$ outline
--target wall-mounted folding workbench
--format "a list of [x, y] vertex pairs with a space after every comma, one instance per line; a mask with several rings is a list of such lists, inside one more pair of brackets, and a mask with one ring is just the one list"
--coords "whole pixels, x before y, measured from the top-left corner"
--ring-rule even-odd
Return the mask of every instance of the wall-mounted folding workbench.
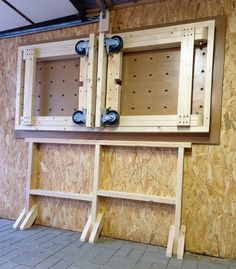
[[[81, 237], [81, 241], [88, 240], [93, 243], [98, 237], [102, 228], [104, 211], [99, 211], [99, 198], [103, 197], [175, 205], [175, 220], [170, 229], [167, 247], [167, 256], [171, 256], [173, 251], [179, 258], [183, 258], [185, 234], [186, 227], [181, 223], [181, 204], [184, 152], [184, 148], [191, 148], [191, 142], [185, 134], [196, 134], [201, 135], [210, 133], [221, 118], [213, 119], [214, 127], [211, 123], [213, 118], [212, 111], [219, 104], [220, 96], [216, 91], [212, 92], [212, 78], [214, 71], [215, 24], [216, 20], [207, 20], [176, 25], [115, 34], [111, 35], [101, 32], [97, 35], [93, 34], [82, 38], [19, 47], [17, 76], [16, 119], [15, 130], [20, 131], [35, 131], [36, 135], [32, 138], [27, 139], [29, 150], [27, 186], [27, 191], [25, 207], [13, 227], [24, 229], [29, 228], [37, 217], [37, 206], [34, 202], [33, 197], [51, 197], [81, 201], [90, 203], [90, 212]], [[101, 153], [104, 147], [122, 147], [176, 148], [177, 152], [177, 169], [175, 187], [175, 196], [161, 196], [135, 192], [125, 192], [102, 189], [100, 185], [101, 176], [100, 172], [102, 164]], [[94, 147], [94, 167], [92, 187], [92, 192], [86, 193], [38, 188], [38, 179], [37, 166], [40, 144], [57, 144], [90, 145]], [[164, 137], [170, 133], [183, 134], [185, 142], [121, 141], [116, 139], [104, 140], [95, 137], [90, 140], [64, 139], [57, 134], [63, 131], [95, 134], [114, 133], [126, 133], [131, 135], [135, 133], [163, 133]], [[51, 139], [40, 137], [38, 131], [56, 131], [57, 135]], [[119, 49], [113, 49], [117, 45]]]

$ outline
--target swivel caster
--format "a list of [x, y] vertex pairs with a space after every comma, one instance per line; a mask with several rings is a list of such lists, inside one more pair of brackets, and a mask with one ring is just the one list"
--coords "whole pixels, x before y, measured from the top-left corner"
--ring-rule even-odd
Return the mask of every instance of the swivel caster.
[[123, 41], [121, 37], [117, 35], [114, 36], [110, 38], [105, 38], [104, 44], [106, 48], [107, 54], [118, 53], [121, 49], [123, 46]]
[[103, 113], [101, 117], [101, 121], [103, 125], [115, 125], [119, 123], [119, 113], [117, 111], [113, 110], [111, 110], [107, 109], [105, 113]]
[[89, 47], [89, 41], [88, 41], [81, 40], [77, 42], [75, 46], [75, 50], [80, 56], [84, 56], [88, 55]]
[[84, 111], [78, 110], [79, 111], [75, 111], [72, 116], [72, 121], [76, 124], [81, 125], [86, 123], [86, 115]]

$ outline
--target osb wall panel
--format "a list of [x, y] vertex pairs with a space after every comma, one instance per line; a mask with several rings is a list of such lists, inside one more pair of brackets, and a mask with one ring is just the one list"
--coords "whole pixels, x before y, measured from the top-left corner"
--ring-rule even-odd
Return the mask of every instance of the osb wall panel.
[[[183, 223], [187, 225], [186, 249], [191, 251], [224, 257], [236, 258], [236, 182], [236, 161], [235, 157], [236, 145], [236, 75], [236, 33], [231, 32], [227, 26], [225, 70], [224, 78], [221, 145], [217, 146], [193, 146], [192, 153], [186, 156], [185, 163], [183, 198]], [[21, 44], [31, 42], [38, 42], [60, 38], [68, 38], [76, 35], [89, 33], [97, 30], [97, 25], [78, 27], [4, 40], [0, 40], [0, 104], [2, 109], [0, 116], [0, 198], [0, 217], [16, 218], [23, 206], [26, 172], [27, 148], [23, 142], [14, 140], [14, 122], [16, 71], [16, 47]], [[151, 4], [113, 11], [112, 16], [113, 32], [140, 27], [185, 20], [225, 14], [229, 17], [236, 12], [236, 4], [234, 0], [198, 0], [194, 1], [182, 0], [169, 0]], [[150, 240], [153, 228], [149, 230], [145, 224], [145, 231], [150, 234], [144, 239], [140, 239], [134, 231], [129, 237], [127, 224], [130, 217], [126, 212], [138, 207], [139, 203], [127, 202], [114, 200], [108, 202], [108, 215], [112, 216], [112, 221], [106, 220], [104, 229], [107, 235], [113, 235], [122, 234], [117, 229], [124, 229], [123, 237], [134, 240]], [[51, 225], [66, 227], [62, 214], [56, 214], [54, 210], [55, 204], [63, 202], [56, 199], [38, 199], [39, 206], [44, 209], [46, 213], [40, 212], [39, 220], [50, 218], [51, 214], [56, 218], [61, 218], [54, 222], [47, 222]], [[142, 221], [150, 218], [151, 214], [144, 214], [137, 210], [133, 210], [138, 217], [133, 225], [132, 229], [142, 229]], [[156, 228], [162, 231], [155, 240], [161, 245], [164, 241], [161, 234], [166, 234], [169, 227], [165, 225]], [[65, 213], [74, 215], [73, 206], [68, 204]], [[122, 219], [123, 224], [116, 228], [114, 224]], [[75, 219], [71, 220], [72, 224], [71, 229], [76, 229]], [[62, 204], [55, 209], [66, 206]], [[169, 214], [165, 209], [163, 214]], [[119, 210], [115, 210], [119, 204]], [[122, 212], [127, 217], [123, 217]]]
[[36, 187], [40, 189], [53, 190], [69, 192], [83, 193], [87, 194], [92, 192], [93, 173], [94, 161], [94, 146], [66, 145], [55, 145], [41, 144], [38, 156], [39, 167], [37, 183], [38, 183]]
[[174, 207], [169, 205], [159, 205], [154, 203], [144, 202], [131, 201], [120, 199], [103, 198], [101, 202], [100, 208], [105, 210], [104, 223], [103, 227], [102, 234], [108, 236], [118, 238], [128, 239], [129, 240], [152, 244], [157, 244], [167, 246], [168, 231], [165, 226], [169, 227], [174, 221]]
[[149, 148], [121, 147], [116, 148], [112, 147], [103, 147], [102, 156], [102, 165], [100, 189], [109, 190], [141, 193], [153, 195], [171, 196], [175, 196], [176, 173], [177, 165], [177, 150]]
[[47, 226], [58, 227], [65, 229], [77, 231], [81, 232], [85, 226], [90, 210], [90, 206], [91, 206], [90, 202], [79, 201], [63, 199], [59, 199], [46, 197], [36, 197], [35, 202], [38, 206], [38, 216], [36, 222], [38, 224], [42, 224]]

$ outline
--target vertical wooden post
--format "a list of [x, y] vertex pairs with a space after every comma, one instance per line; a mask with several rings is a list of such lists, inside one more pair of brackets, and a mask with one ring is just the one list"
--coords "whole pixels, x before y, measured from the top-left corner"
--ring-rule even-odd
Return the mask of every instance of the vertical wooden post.
[[23, 98], [24, 74], [24, 66], [23, 55], [23, 51], [20, 47], [18, 50], [17, 70], [17, 81], [16, 100], [16, 106], [15, 121], [15, 125], [18, 126], [21, 124], [21, 116], [23, 116]]
[[120, 111], [120, 103], [121, 93], [122, 73], [122, 66], [123, 54], [124, 53], [120, 52], [119, 53], [113, 54], [108, 57], [108, 62], [107, 83], [107, 88], [106, 103], [106, 107], [116, 111], [119, 113]]
[[184, 29], [182, 33], [181, 51], [180, 62], [179, 84], [178, 103], [178, 113], [177, 126], [189, 126], [190, 124], [191, 109], [192, 91], [193, 72], [194, 50], [194, 41], [195, 31], [193, 26]]
[[24, 102], [23, 115], [23, 119], [22, 123], [25, 125], [32, 125], [33, 116], [34, 108], [35, 88], [36, 67], [36, 49], [34, 48], [29, 48], [24, 51], [25, 55], [25, 72], [24, 93]]
[[93, 127], [94, 125], [95, 117], [96, 87], [97, 57], [97, 39], [95, 35], [96, 34], [90, 34], [89, 39], [89, 52], [88, 65], [87, 70], [88, 68], [87, 87], [87, 98], [86, 102], [87, 104], [86, 123], [86, 127]]
[[78, 106], [78, 110], [84, 111], [86, 109], [87, 105], [87, 84], [88, 62], [88, 58], [85, 56], [82, 57], [80, 57], [80, 71], [79, 69], [80, 75], [80, 81], [81, 85], [79, 87]]
[[178, 244], [179, 235], [180, 231], [181, 220], [182, 194], [182, 185], [183, 177], [184, 157], [184, 148], [179, 146], [178, 151], [177, 170], [176, 190], [176, 197], [175, 216], [175, 224], [174, 222], [175, 230], [174, 243], [173, 250], [174, 254], [177, 254]]
[[101, 115], [105, 108], [106, 88], [106, 82], [107, 72], [106, 67], [107, 69], [107, 56], [104, 44], [105, 35], [101, 32], [99, 35], [99, 40], [98, 59], [98, 63], [97, 82], [97, 86], [96, 105], [96, 112], [95, 127], [101, 127]]

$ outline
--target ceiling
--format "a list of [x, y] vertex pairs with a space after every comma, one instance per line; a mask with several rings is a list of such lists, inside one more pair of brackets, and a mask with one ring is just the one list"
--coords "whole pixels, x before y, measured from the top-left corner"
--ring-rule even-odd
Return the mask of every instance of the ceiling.
[[[60, 23], [78, 20], [84, 21], [89, 17], [98, 15], [100, 11], [110, 10], [129, 5], [146, 4], [144, 3], [156, 2], [153, 0], [91, 0], [23, 0], [0, 0], [0, 34], [16, 31], [35, 28], [39, 26], [45, 26]], [[160, 1], [162, 0], [155, 0]]]

